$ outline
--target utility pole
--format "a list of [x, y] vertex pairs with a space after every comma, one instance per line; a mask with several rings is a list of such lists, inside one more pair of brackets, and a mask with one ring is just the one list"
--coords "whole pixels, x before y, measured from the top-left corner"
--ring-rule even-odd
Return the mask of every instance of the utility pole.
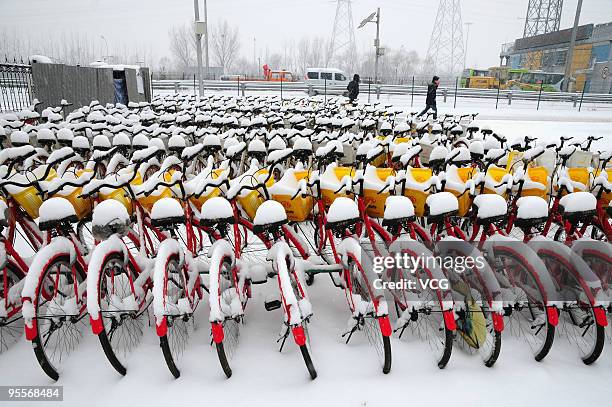
[[204, 9], [205, 37], [205, 62], [206, 72], [207, 78], [210, 73], [209, 68], [210, 68], [209, 63], [209, 39], [208, 26], [207, 5], [207, 0], [204, 0]]
[[571, 35], [571, 39], [566, 60], [565, 73], [563, 85], [563, 90], [568, 93], [569, 90], [570, 80], [572, 72], [571, 70], [575, 45], [579, 23], [581, 11], [583, 0], [578, 0], [574, 24]]
[[464, 56], [464, 61], [463, 68], [465, 71], [466, 67], [466, 63], [468, 50], [469, 41], [469, 38], [470, 26], [474, 24], [473, 22], [466, 22], [465, 25], [467, 26], [466, 33], [466, 42]]
[[375, 62], [375, 85], [377, 85], [378, 81], [378, 69], [379, 65], [380, 49], [380, 7], [377, 8], [376, 23], [376, 34], [375, 45], [376, 49]]
[[199, 92], [199, 96], [202, 96], [204, 92], [203, 86], [202, 67], [202, 55], [201, 42], [202, 34], [197, 33], [197, 27], [199, 20], [199, 4], [198, 0], [194, 0], [195, 26], [196, 24], [196, 42], [197, 64], [197, 72]]

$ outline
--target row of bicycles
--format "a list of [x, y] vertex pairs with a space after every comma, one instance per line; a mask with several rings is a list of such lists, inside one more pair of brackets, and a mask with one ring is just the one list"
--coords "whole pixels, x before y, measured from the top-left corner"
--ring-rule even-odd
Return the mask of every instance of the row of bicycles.
[[341, 99], [207, 96], [157, 96], [151, 103], [103, 105], [97, 102], [73, 110], [68, 101], [38, 113], [36, 107], [0, 117], [0, 349], [4, 353], [24, 332], [44, 373], [57, 381], [64, 363], [88, 330], [98, 337], [103, 354], [115, 370], [125, 376], [130, 355], [138, 346], [147, 326], [154, 326], [164, 360], [173, 377], [177, 377], [198, 309], [208, 309], [211, 342], [225, 376], [230, 377], [241, 331], [256, 284], [273, 284], [275, 294], [265, 300], [266, 311], [280, 310], [278, 347], [297, 346], [311, 379], [317, 378], [309, 327], [315, 311], [307, 292], [325, 275], [346, 299], [348, 322], [339, 332], [344, 342], [363, 335], [384, 374], [390, 372], [392, 363], [391, 336], [410, 336], [427, 343], [439, 368], [447, 366], [455, 347], [480, 356], [485, 366], [492, 367], [501, 353], [503, 337], [517, 336], [538, 362], [544, 360], [557, 341], [567, 341], [586, 365], [597, 361], [611, 335], [608, 325], [612, 277], [612, 187], [612, 153], [598, 150], [599, 138], [540, 140], [522, 135], [512, 140], [475, 120], [477, 115], [444, 115], [437, 121], [376, 103], [354, 106]]

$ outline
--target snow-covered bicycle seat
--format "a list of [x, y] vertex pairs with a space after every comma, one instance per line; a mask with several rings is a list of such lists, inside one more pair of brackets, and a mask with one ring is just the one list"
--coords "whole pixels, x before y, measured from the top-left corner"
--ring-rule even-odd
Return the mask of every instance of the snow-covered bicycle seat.
[[337, 197], [332, 203], [329, 208], [327, 215], [327, 221], [326, 228], [333, 230], [345, 229], [348, 227], [353, 225], [359, 221], [360, 217], [358, 206], [354, 200], [346, 197]]
[[205, 226], [212, 226], [218, 224], [225, 224], [234, 223], [234, 213], [231, 205], [229, 201], [223, 197], [214, 197], [205, 201], [201, 208], [200, 217], [200, 223]]
[[72, 204], [66, 198], [54, 197], [56, 198], [51, 198], [43, 202], [39, 209], [39, 229], [42, 231], [48, 231], [59, 227], [63, 224], [68, 224], [77, 222], [78, 220], [75, 210]]
[[515, 224], [519, 227], [532, 227], [547, 221], [548, 217], [548, 202], [544, 199], [537, 196], [526, 196], [518, 199], [517, 204], [517, 214]]
[[185, 216], [184, 211], [179, 201], [173, 198], [163, 198], [154, 203], [151, 213], [151, 222], [153, 226], [166, 229], [171, 228], [179, 224], [185, 224]]
[[411, 200], [405, 196], [397, 195], [399, 196], [390, 196], [386, 198], [384, 211], [383, 226], [392, 226], [401, 224], [406, 222], [410, 222], [416, 220], [414, 207]]
[[437, 220], [440, 218], [457, 214], [459, 207], [458, 199], [455, 195], [449, 192], [440, 192], [427, 197], [425, 208], [425, 215], [431, 220]]
[[591, 192], [576, 192], [565, 195], [559, 202], [561, 212], [565, 218], [566, 218], [571, 222], [584, 220], [595, 215], [597, 204], [597, 199]]
[[260, 205], [256, 212], [253, 223], [253, 232], [257, 234], [270, 231], [279, 227], [288, 222], [287, 214], [282, 204], [276, 201], [268, 200]]
[[503, 219], [507, 214], [507, 203], [503, 196], [493, 194], [483, 194], [475, 197], [473, 204], [475, 206], [477, 214], [477, 222], [480, 224], [488, 224]]

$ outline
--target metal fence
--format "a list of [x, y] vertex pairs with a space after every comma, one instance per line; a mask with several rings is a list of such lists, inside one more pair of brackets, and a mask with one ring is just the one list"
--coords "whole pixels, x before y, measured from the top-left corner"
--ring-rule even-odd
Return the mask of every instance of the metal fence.
[[[542, 86], [536, 91], [489, 89], [460, 88], [458, 78], [449, 86], [448, 81], [440, 86], [437, 93], [439, 101], [450, 102], [456, 107], [460, 98], [483, 99], [491, 100], [498, 107], [503, 104], [512, 105], [513, 101], [533, 101], [536, 109], [540, 109], [540, 102], [567, 102], [571, 103], [580, 110], [583, 104], [593, 103], [612, 104], [612, 94], [545, 92]], [[271, 92], [283, 96], [283, 92], [303, 92], [310, 95], [321, 95], [325, 97], [342, 94], [347, 90], [342, 86], [330, 86], [325, 83], [319, 86], [300, 82], [283, 82], [243, 81], [204, 81], [204, 91], [233, 91], [239, 96], [244, 96], [250, 92]], [[427, 92], [427, 86], [419, 84], [416, 79], [409, 81], [409, 85], [397, 85], [366, 83], [362, 83], [360, 87], [362, 101], [365, 97], [369, 101], [379, 99], [381, 95], [402, 95], [410, 98], [412, 106], [415, 96], [424, 96]], [[195, 81], [191, 79], [182, 81], [176, 80], [152, 80], [152, 87], [154, 92], [181, 92], [190, 91], [197, 92]]]
[[17, 111], [30, 106], [33, 98], [34, 90], [33, 86], [31, 65], [19, 64], [0, 63], [0, 112], [13, 111]]

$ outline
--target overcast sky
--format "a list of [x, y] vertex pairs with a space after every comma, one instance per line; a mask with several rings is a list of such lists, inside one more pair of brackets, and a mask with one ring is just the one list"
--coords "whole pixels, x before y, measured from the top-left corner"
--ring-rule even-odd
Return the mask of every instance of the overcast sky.
[[[106, 37], [112, 49], [114, 43], [136, 43], [151, 46], [155, 57], [170, 56], [168, 48], [168, 30], [173, 26], [193, 20], [193, 0], [0, 0], [0, 29], [21, 32], [29, 31], [37, 35], [59, 35], [73, 32], [86, 33], [92, 38]], [[266, 47], [272, 52], [282, 52], [287, 43], [305, 36], [330, 37], [337, 3], [332, 0], [207, 0], [210, 23], [225, 20], [239, 27], [242, 40], [242, 55], [253, 57], [253, 38], [256, 38], [256, 52], [263, 59]], [[499, 63], [498, 57], [501, 43], [512, 41], [522, 34], [528, 0], [462, 0], [463, 21], [474, 23], [470, 27], [467, 66], [485, 68]], [[439, 2], [435, 0], [353, 0], [353, 17], [356, 25], [379, 5], [381, 9], [381, 39], [384, 46], [416, 50], [423, 58], [426, 53]], [[612, 0], [584, 0], [581, 24], [612, 22]], [[375, 33], [374, 24], [356, 32], [358, 50], [363, 51], [372, 44]], [[565, 0], [561, 28], [569, 28], [573, 22], [577, 0]]]

